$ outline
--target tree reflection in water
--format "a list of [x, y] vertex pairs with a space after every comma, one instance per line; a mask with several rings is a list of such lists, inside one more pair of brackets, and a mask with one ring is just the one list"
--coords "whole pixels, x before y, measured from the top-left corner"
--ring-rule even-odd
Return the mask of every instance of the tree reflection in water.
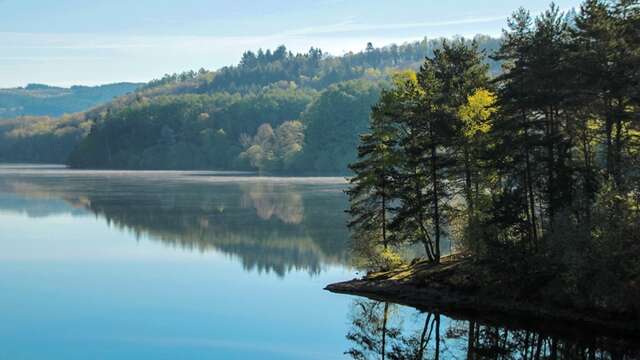
[[416, 310], [394, 304], [364, 299], [356, 299], [351, 308], [351, 326], [346, 336], [352, 346], [344, 353], [357, 360], [372, 359], [392, 360], [409, 359], [548, 359], [640, 359], [640, 351], [634, 340], [613, 340], [609, 338], [584, 334], [569, 338], [563, 336], [524, 329], [511, 329], [506, 327], [487, 324], [472, 320], [454, 320], [438, 313], [421, 313]]
[[258, 216], [261, 220], [269, 220], [275, 217], [287, 224], [299, 224], [303, 222], [304, 208], [301, 192], [296, 191], [295, 187], [288, 185], [278, 187], [272, 183], [251, 183], [240, 185], [243, 195], [241, 203], [243, 207], [254, 207]]
[[90, 176], [77, 175], [73, 171], [54, 176], [22, 176], [7, 174], [0, 178], [0, 210], [45, 216], [66, 213], [82, 215], [88, 212], [103, 220], [112, 227], [134, 233], [137, 238], [146, 238], [184, 249], [203, 252], [214, 251], [237, 256], [248, 271], [271, 272], [283, 277], [292, 270], [304, 270], [313, 275], [319, 274], [326, 265], [348, 265], [348, 233], [343, 209], [347, 206], [342, 183], [323, 183], [261, 180], [242, 178], [238, 181], [207, 182], [205, 177], [184, 176], [165, 180], [157, 176], [128, 173], [112, 177], [100, 173]]

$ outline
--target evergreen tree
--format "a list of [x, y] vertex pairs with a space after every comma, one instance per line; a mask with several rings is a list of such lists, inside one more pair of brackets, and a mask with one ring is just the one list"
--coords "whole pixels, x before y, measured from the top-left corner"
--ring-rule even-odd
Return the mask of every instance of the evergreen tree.
[[393, 212], [392, 199], [394, 189], [395, 167], [398, 160], [397, 145], [397, 130], [394, 120], [395, 93], [391, 91], [386, 91], [382, 94], [380, 102], [372, 108], [370, 133], [362, 135], [358, 151], [358, 161], [350, 165], [350, 169], [356, 174], [350, 179], [351, 187], [347, 192], [349, 196], [351, 206], [349, 212], [351, 219], [349, 226], [352, 230], [359, 250], [363, 253], [375, 252], [377, 247], [381, 245], [386, 251], [389, 243], [388, 225], [391, 221]]
[[[388, 227], [385, 222], [383, 238], [396, 245], [419, 243], [423, 245], [428, 259], [436, 263], [440, 260], [441, 240], [444, 234], [461, 231], [466, 249], [504, 280], [523, 279], [543, 284], [538, 296], [554, 294], [561, 285], [560, 299], [605, 308], [613, 305], [636, 310], [634, 302], [639, 265], [638, 227], [640, 222], [640, 106], [638, 95], [640, 65], [639, 4], [637, 0], [586, 0], [579, 13], [562, 14], [555, 5], [534, 19], [522, 8], [510, 17], [501, 45], [493, 58], [504, 63], [504, 72], [490, 83], [481, 54], [475, 46], [464, 42], [444, 43], [425, 61], [418, 74], [398, 78], [374, 111], [374, 119], [383, 107], [393, 114], [389, 123], [396, 136], [391, 198], [393, 218]], [[373, 186], [373, 182], [355, 177], [352, 186]], [[372, 137], [363, 137], [362, 148], [376, 148]], [[366, 163], [353, 168], [360, 173], [375, 173]], [[375, 196], [360, 192], [380, 207]]]
[[532, 118], [533, 100], [529, 88], [534, 80], [532, 74], [528, 71], [532, 62], [532, 19], [528, 11], [520, 7], [508, 21], [508, 30], [503, 33], [503, 42], [499, 50], [493, 57], [497, 60], [504, 62], [504, 73], [495, 79], [498, 84], [498, 105], [502, 111], [495, 122], [494, 135], [498, 140], [491, 156], [494, 166], [504, 190], [496, 195], [495, 201], [499, 211], [494, 212], [492, 222], [505, 234], [514, 233], [532, 247], [538, 242], [540, 230], [539, 225], [539, 214], [535, 189], [535, 182], [539, 173], [537, 164], [534, 160], [536, 145], [541, 143]]
[[[427, 258], [435, 262], [439, 261], [440, 253], [439, 243], [441, 232], [441, 195], [442, 181], [438, 153], [438, 126], [442, 124], [436, 116], [434, 98], [438, 91], [438, 85], [430, 65], [425, 65], [420, 71], [421, 84], [415, 75], [397, 84], [398, 98], [402, 108], [398, 120], [401, 133], [399, 143], [402, 155], [398, 164], [397, 187], [398, 209], [392, 225], [394, 241], [401, 243], [419, 243], [423, 245]], [[422, 84], [429, 85], [423, 89]]]
[[459, 192], [463, 193], [465, 212], [460, 209], [448, 209], [450, 216], [445, 223], [449, 228], [455, 213], [466, 213], [467, 222], [471, 221], [475, 207], [476, 194], [480, 192], [479, 166], [477, 153], [479, 149], [474, 148], [474, 136], [468, 136], [470, 131], [467, 125], [472, 121], [488, 121], [477, 119], [462, 119], [460, 109], [469, 104], [468, 100], [481, 89], [488, 87], [488, 67], [485, 63], [485, 56], [478, 48], [475, 42], [468, 44], [461, 40], [456, 41], [443, 43], [442, 48], [435, 51], [433, 59], [434, 75], [440, 84], [440, 89], [436, 99], [436, 107], [442, 122], [446, 127], [439, 132], [446, 138], [440, 148], [441, 158], [446, 158], [444, 163], [440, 164], [447, 179], [443, 184], [447, 186], [446, 195], [450, 197]]

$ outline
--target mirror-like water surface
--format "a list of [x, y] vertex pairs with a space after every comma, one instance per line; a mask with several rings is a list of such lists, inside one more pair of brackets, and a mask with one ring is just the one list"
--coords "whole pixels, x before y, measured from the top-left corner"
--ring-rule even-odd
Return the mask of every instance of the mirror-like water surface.
[[331, 294], [323, 290], [325, 284], [354, 277], [356, 271], [349, 266], [348, 235], [344, 210], [347, 205], [343, 178], [262, 178], [240, 173], [188, 172], [110, 172], [72, 171], [59, 167], [0, 165], [0, 359], [185, 359], [206, 358], [243, 359], [426, 358], [540, 358], [549, 357], [634, 358], [637, 354], [627, 342], [603, 341], [598, 337], [563, 337], [450, 318], [443, 315], [423, 313], [407, 307]]

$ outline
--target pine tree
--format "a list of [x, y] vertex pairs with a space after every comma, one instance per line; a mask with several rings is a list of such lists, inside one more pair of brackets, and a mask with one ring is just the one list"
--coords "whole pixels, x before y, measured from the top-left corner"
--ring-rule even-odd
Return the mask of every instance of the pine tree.
[[492, 156], [493, 165], [502, 184], [503, 191], [496, 195], [496, 207], [501, 210], [494, 212], [492, 222], [505, 233], [517, 234], [532, 248], [537, 244], [540, 231], [535, 182], [538, 176], [538, 167], [534, 160], [535, 148], [541, 141], [532, 119], [533, 101], [529, 88], [534, 80], [531, 73], [527, 70], [531, 67], [532, 57], [532, 19], [528, 11], [520, 7], [508, 21], [508, 31], [504, 31], [502, 45], [493, 58], [504, 62], [504, 73], [495, 79], [498, 85], [498, 105], [501, 111], [495, 123], [494, 134], [498, 140]]
[[399, 98], [403, 110], [399, 119], [401, 132], [399, 143], [402, 154], [398, 167], [397, 183], [398, 205], [395, 218], [392, 224], [394, 240], [400, 243], [422, 243], [429, 261], [439, 262], [440, 255], [441, 219], [440, 207], [441, 203], [440, 194], [441, 182], [439, 165], [437, 136], [438, 132], [434, 100], [439, 88], [430, 66], [425, 63], [420, 72], [420, 77], [428, 87], [423, 88], [415, 76], [406, 80], [398, 86]]
[[469, 46], [463, 41], [459, 40], [452, 43], [444, 42], [442, 48], [435, 51], [433, 65], [436, 77], [442, 86], [436, 101], [439, 115], [450, 128], [451, 133], [447, 135], [450, 142], [448, 152], [453, 152], [452, 160], [456, 162], [447, 170], [450, 174], [449, 179], [457, 187], [460, 182], [468, 210], [474, 208], [473, 184], [478, 179], [474, 179], [473, 168], [476, 167], [472, 158], [471, 139], [465, 133], [466, 126], [465, 121], [461, 118], [460, 109], [468, 103], [468, 99], [480, 89], [488, 87], [488, 66], [484, 63], [485, 55], [478, 50], [477, 44], [473, 42]]
[[582, 5], [580, 14], [576, 18], [576, 26], [572, 34], [574, 53], [572, 65], [580, 82], [576, 88], [577, 93], [581, 94], [581, 107], [592, 109], [592, 113], [603, 120], [602, 130], [606, 155], [606, 177], [615, 182], [618, 187], [622, 186], [624, 148], [627, 141], [627, 130], [637, 117], [632, 109], [634, 101], [634, 91], [637, 97], [639, 52], [638, 37], [638, 2], [633, 0], [619, 0], [612, 4], [601, 0], [588, 0]]
[[360, 144], [358, 148], [358, 161], [350, 166], [355, 175], [350, 181], [351, 187], [347, 192], [351, 206], [348, 212], [351, 216], [350, 227], [358, 244], [358, 249], [363, 253], [375, 252], [375, 248], [381, 245], [386, 250], [389, 245], [390, 236], [388, 230], [388, 225], [391, 221], [392, 207], [392, 198], [394, 189], [395, 167], [397, 160], [397, 130], [393, 123], [394, 119], [395, 95], [392, 91], [386, 91], [382, 94], [380, 102], [373, 107], [372, 112], [370, 133], [362, 135]]

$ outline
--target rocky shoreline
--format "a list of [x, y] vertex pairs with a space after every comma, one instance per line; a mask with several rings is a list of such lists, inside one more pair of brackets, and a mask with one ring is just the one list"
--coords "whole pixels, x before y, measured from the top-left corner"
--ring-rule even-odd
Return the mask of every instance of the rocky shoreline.
[[427, 262], [418, 262], [392, 271], [371, 273], [362, 278], [328, 285], [325, 289], [334, 293], [346, 294], [366, 297], [374, 300], [391, 302], [414, 307], [423, 311], [442, 313], [453, 318], [478, 320], [486, 323], [499, 322], [515, 328], [530, 328], [576, 336], [576, 331], [583, 333], [630, 337], [640, 340], [640, 321], [627, 316], [590, 310], [563, 308], [533, 301], [516, 301], [506, 296], [489, 296], [468, 286], [468, 280], [473, 276], [468, 267], [469, 260], [447, 260], [439, 265], [433, 265]]

